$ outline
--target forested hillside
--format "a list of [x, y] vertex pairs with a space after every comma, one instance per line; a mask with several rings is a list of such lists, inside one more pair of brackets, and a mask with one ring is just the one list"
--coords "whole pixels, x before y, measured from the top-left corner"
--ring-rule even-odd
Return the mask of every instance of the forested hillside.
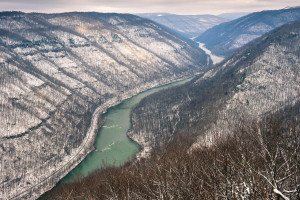
[[92, 145], [100, 122], [99, 115], [109, 107], [118, 103], [122, 100], [149, 88], [194, 75], [210, 64], [210, 59], [201, 49], [178, 37], [151, 21], [133, 15], [121, 14], [79, 13], [46, 14], [14, 12], [1, 12], [0, 17], [0, 169], [0, 199], [33, 199], [37, 197], [44, 191], [52, 187], [62, 177], [81, 161], [92, 149]]
[[195, 78], [190, 82], [184, 85], [157, 93], [145, 98], [133, 111], [131, 116], [132, 124], [132, 128], [129, 134], [134, 140], [139, 142], [144, 148], [144, 153], [148, 151], [153, 146], [158, 146], [168, 140], [174, 133], [189, 134], [198, 137], [199, 143], [209, 141], [213, 142], [214, 138], [228, 135], [237, 126], [243, 121], [251, 121], [259, 120], [262, 115], [283, 109], [287, 106], [292, 106], [300, 100], [300, 62], [299, 58], [300, 52], [300, 21], [281, 27], [247, 45], [205, 73]]

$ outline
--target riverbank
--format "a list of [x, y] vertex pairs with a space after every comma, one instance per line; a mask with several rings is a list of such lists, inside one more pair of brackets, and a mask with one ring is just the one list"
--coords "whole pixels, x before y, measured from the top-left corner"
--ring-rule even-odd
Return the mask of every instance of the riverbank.
[[[139, 160], [142, 158], [146, 158], [151, 152], [152, 148], [151, 149], [151, 144], [149, 143], [145, 137], [145, 134], [141, 134], [139, 135], [134, 133], [132, 129], [132, 123], [130, 127], [126, 134], [130, 139], [138, 144], [139, 144], [140, 148], [141, 148], [139, 152], [135, 155], [136, 159]], [[195, 76], [188, 78], [183, 81], [178, 81], [177, 84], [172, 85], [172, 87], [175, 87], [179, 85], [182, 85], [193, 79]], [[200, 74], [199, 72], [198, 74]]]

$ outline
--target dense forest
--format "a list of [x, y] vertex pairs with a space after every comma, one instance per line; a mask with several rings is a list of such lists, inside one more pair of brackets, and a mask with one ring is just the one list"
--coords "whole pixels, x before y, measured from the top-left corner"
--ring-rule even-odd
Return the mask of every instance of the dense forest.
[[46, 194], [43, 199], [142, 199], [256, 199], [300, 199], [300, 167], [299, 163], [300, 147], [300, 103], [279, 112], [265, 115], [260, 122], [254, 121], [250, 123], [242, 122], [231, 134], [218, 138], [214, 144], [208, 143], [195, 147], [190, 147], [194, 142], [193, 138], [179, 133], [173, 136], [171, 140], [165, 141], [161, 146], [156, 146], [148, 157], [131, 162], [119, 167], [109, 167], [95, 172], [84, 178], [79, 178], [76, 182], [68, 184], [62, 184], [54, 190]]

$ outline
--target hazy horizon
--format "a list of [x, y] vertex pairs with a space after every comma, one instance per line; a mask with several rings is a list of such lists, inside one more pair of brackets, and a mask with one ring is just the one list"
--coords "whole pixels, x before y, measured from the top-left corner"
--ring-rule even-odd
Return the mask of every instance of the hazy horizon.
[[130, 0], [132, 1], [124, 0], [84, 0], [86, 1], [78, 0], [53, 0], [49, 2], [37, 0], [26, 0], [26, 3], [22, 0], [0, 0], [0, 11], [15, 11], [30, 12], [51, 13], [72, 12], [76, 11], [81, 12], [98, 12], [109, 13], [113, 12], [118, 13], [130, 13], [134, 14], [149, 13], [166, 13], [186, 15], [207, 14], [217, 15], [227, 13], [254, 12], [264, 10], [271, 10], [282, 9], [286, 7], [291, 7], [300, 6], [299, 0], [288, 0], [284, 1], [280, 0], [209, 0], [184, 0], [186, 1], [178, 0]]

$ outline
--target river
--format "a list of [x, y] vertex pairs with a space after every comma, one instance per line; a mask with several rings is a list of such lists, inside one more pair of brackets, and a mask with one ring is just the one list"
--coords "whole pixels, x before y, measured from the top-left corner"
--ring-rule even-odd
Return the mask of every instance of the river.
[[217, 56], [213, 54], [212, 53], [211, 51], [206, 48], [204, 43], [197, 42], [199, 46], [199, 48], [200, 48], [204, 51], [205, 51], [206, 54], [210, 55], [211, 58], [213, 62], [213, 64], [216, 64], [220, 62], [225, 58], [223, 57]]
[[132, 160], [137, 152], [139, 151], [139, 145], [133, 141], [128, 138], [126, 134], [130, 126], [130, 113], [133, 108], [145, 97], [158, 91], [174, 86], [183, 84], [187, 82], [193, 78], [189, 78], [184, 80], [176, 82], [162, 86], [150, 89], [137, 95], [133, 97], [123, 101], [122, 103], [111, 108], [103, 115], [105, 121], [104, 125], [100, 128], [94, 144], [95, 150], [88, 155], [86, 157], [82, 162], [67, 175], [62, 179], [62, 182], [70, 182], [77, 179], [80, 176], [86, 176], [90, 173], [107, 165], [112, 166], [118, 166], [129, 160]]

